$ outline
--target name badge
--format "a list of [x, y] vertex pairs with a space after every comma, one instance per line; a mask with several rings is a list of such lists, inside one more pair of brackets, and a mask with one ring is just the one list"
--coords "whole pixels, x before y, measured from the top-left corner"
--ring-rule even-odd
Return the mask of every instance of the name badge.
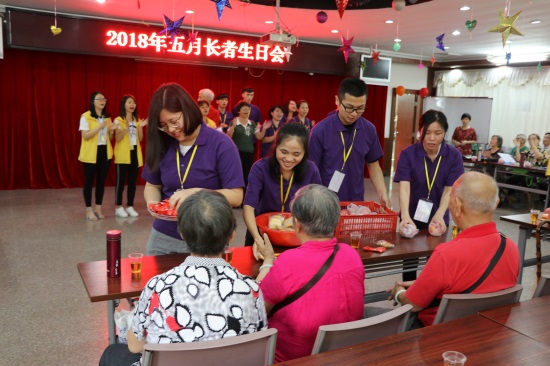
[[433, 208], [433, 203], [430, 201], [426, 199], [420, 199], [417, 206], [414, 216], [414, 220], [416, 220], [421, 222], [428, 223], [431, 212]]
[[342, 171], [338, 170], [336, 170], [333, 175], [329, 184], [328, 189], [333, 191], [336, 193], [338, 193], [342, 183], [345, 177], [345, 175]]

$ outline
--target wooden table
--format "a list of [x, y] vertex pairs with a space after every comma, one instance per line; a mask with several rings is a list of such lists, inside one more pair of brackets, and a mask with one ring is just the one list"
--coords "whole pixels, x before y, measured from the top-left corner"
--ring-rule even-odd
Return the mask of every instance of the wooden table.
[[[521, 283], [523, 269], [524, 267], [536, 265], [536, 258], [525, 260], [525, 255], [526, 245], [527, 239], [531, 237], [531, 233], [536, 229], [536, 225], [532, 224], [529, 212], [528, 214], [524, 214], [501, 216], [500, 220], [512, 223], [519, 225], [519, 235], [517, 243], [519, 251], [520, 259], [520, 272], [518, 278], [518, 284]], [[541, 258], [542, 263], [549, 262], [550, 260], [550, 256], [545, 256]], [[549, 231], [550, 229], [543, 227], [542, 230]]]
[[526, 336], [479, 315], [468, 317], [368, 342], [362, 344], [305, 357], [282, 363], [282, 365], [321, 366], [333, 365], [337, 366], [382, 365], [435, 365], [439, 366], [443, 364], [442, 354], [446, 351], [457, 351], [466, 355], [467, 359], [466, 366], [483, 365], [548, 365], [548, 359], [550, 355], [550, 348]]
[[486, 311], [481, 312], [480, 315], [533, 339], [550, 347], [550, 328], [548, 318], [550, 311], [550, 296], [546, 296]]

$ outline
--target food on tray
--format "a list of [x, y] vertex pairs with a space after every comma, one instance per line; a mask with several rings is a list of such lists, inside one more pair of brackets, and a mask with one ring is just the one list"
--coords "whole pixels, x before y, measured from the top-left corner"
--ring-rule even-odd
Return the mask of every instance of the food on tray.
[[293, 225], [293, 220], [292, 216], [291, 216], [284, 220], [284, 221], [282, 225], [282, 230], [294, 230]]
[[175, 208], [171, 208], [170, 206], [169, 199], [166, 199], [162, 201], [157, 203], [152, 203], [148, 205], [148, 207], [149, 211], [153, 213], [154, 215], [165, 216], [170, 217], [174, 219], [177, 218], [177, 211]]
[[292, 216], [289, 217], [285, 219], [286, 218], [282, 215], [278, 214], [276, 215], [270, 216], [268, 224], [268, 228], [272, 230], [289, 231], [293, 231], [294, 229], [293, 227]]
[[382, 253], [386, 251], [386, 248], [382, 247], [376, 247], [376, 248], [368, 246], [362, 247], [364, 248], [362, 249], [366, 251], [371, 251], [375, 252]]
[[393, 248], [395, 245], [385, 240], [380, 240], [376, 242], [376, 245], [380, 247], [387, 248]]

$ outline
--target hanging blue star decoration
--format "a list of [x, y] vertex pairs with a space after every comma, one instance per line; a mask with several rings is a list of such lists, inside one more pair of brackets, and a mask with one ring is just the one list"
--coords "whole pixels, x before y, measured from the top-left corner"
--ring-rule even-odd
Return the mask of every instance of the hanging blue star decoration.
[[437, 37], [436, 38], [437, 43], [436, 48], [441, 49], [439, 50], [445, 51], [445, 46], [444, 48], [443, 39], [445, 34], [442, 34]]
[[165, 29], [158, 33], [159, 35], [163, 35], [170, 36], [172, 40], [176, 37], [185, 35], [185, 30], [181, 29], [181, 26], [185, 16], [181, 17], [177, 21], [173, 21], [170, 19], [165, 15], [164, 14], [165, 25]]
[[232, 9], [232, 7], [229, 1], [230, 0], [211, 0], [216, 3], [217, 14], [218, 16], [218, 20], [221, 20], [222, 14], [225, 7]]
[[511, 58], [511, 52], [506, 52], [506, 56], [505, 57], [506, 61], [506, 65], [508, 66]]

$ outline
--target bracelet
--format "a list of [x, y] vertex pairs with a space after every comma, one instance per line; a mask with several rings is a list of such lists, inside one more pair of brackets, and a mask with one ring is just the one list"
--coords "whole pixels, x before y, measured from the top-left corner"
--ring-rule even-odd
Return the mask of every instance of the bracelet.
[[406, 290], [404, 289], [397, 291], [394, 298], [394, 300], [397, 304], [402, 305], [402, 304], [399, 300], [399, 295], [404, 292], [406, 292]]
[[274, 264], [264, 264], [259, 267], [259, 271], [262, 271], [264, 269], [268, 269], [274, 266], [272, 265]]

